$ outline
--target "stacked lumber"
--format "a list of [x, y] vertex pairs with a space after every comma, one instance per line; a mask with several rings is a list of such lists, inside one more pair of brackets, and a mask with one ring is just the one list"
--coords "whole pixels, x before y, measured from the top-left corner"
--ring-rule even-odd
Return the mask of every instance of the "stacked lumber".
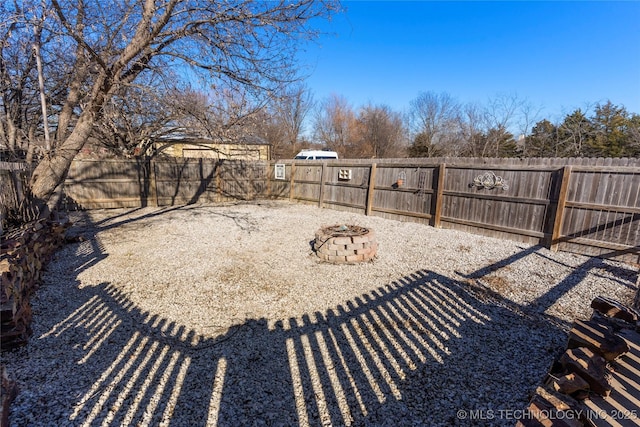
[[[629, 355], [632, 350], [639, 349], [640, 337], [640, 313], [635, 309], [610, 298], [598, 296], [591, 303], [593, 314], [589, 320], [576, 320], [569, 331], [566, 351], [553, 363], [542, 386], [537, 389], [524, 413], [528, 416], [518, 421], [517, 426], [587, 426], [614, 425], [619, 422], [637, 425], [640, 415], [635, 406], [627, 408], [620, 402], [631, 402], [629, 387], [640, 379], [640, 372], [633, 361], [639, 359], [637, 354]], [[617, 380], [618, 371], [623, 372], [626, 379], [625, 384]]]
[[18, 392], [18, 388], [16, 382], [12, 380], [7, 376], [5, 366], [0, 366], [0, 394], [1, 398], [0, 411], [0, 426], [2, 427], [9, 426], [9, 413], [11, 404]]
[[41, 219], [26, 224], [3, 237], [0, 247], [0, 342], [3, 351], [26, 344], [31, 332], [31, 325], [32, 315], [30, 299], [40, 281], [44, 267], [54, 253], [65, 241], [65, 235], [70, 223]]

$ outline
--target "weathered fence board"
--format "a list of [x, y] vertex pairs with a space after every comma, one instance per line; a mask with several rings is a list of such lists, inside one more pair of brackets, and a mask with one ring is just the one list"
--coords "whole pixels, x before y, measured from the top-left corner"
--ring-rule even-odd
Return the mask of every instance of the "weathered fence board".
[[[434, 225], [501, 238], [506, 238], [592, 255], [607, 256], [638, 262], [640, 212], [636, 209], [640, 200], [640, 159], [441, 159], [396, 159], [379, 161], [354, 160], [319, 162], [283, 161], [288, 167], [298, 172], [286, 182], [290, 199], [315, 203], [320, 206], [357, 211], [393, 219], [426, 222]], [[473, 183], [487, 173], [491, 173], [509, 187], [487, 188]], [[340, 169], [351, 170], [351, 179], [339, 180], [336, 174]], [[316, 164], [316, 173], [309, 179], [299, 170], [308, 171]], [[271, 191], [270, 197], [283, 197]]]
[[434, 167], [417, 164], [408, 164], [404, 167], [398, 164], [380, 163], [376, 167], [376, 176], [373, 189], [373, 202], [371, 208], [371, 212], [382, 217], [399, 220], [410, 220], [418, 222], [427, 223], [432, 219], [432, 213], [434, 178]]
[[565, 212], [562, 224], [562, 234], [559, 240], [558, 249], [574, 251], [579, 247], [580, 252], [590, 255], [624, 258], [637, 261], [640, 244], [640, 201], [638, 195], [640, 191], [640, 170], [636, 168], [590, 168], [582, 166], [572, 168], [565, 203]]
[[[350, 211], [405, 221], [416, 221], [490, 236], [546, 245], [555, 250], [565, 250], [639, 262], [640, 232], [640, 159], [474, 159], [441, 158], [437, 159], [400, 159], [305, 161], [284, 160], [284, 175], [276, 180], [273, 163], [201, 159], [75, 160], [65, 183], [65, 198], [68, 207], [89, 208], [156, 206], [232, 200], [249, 200], [267, 197], [313, 203], [317, 206]], [[509, 188], [474, 185], [474, 180], [490, 172]]]
[[[218, 171], [219, 164], [215, 161], [199, 159], [180, 159], [172, 162], [164, 161], [155, 161], [150, 163], [148, 181], [152, 189], [155, 187], [155, 205], [162, 206], [181, 204], [188, 204], [198, 202], [217, 202], [217, 188], [216, 175]], [[151, 199], [153, 199], [153, 189], [149, 193]]]
[[84, 160], [73, 161], [65, 186], [65, 198], [68, 208], [102, 208], [156, 206], [162, 206], [203, 202], [217, 202], [231, 200], [250, 200], [264, 196], [267, 187], [266, 163], [228, 160], [204, 159], [181, 159], [100, 161]]

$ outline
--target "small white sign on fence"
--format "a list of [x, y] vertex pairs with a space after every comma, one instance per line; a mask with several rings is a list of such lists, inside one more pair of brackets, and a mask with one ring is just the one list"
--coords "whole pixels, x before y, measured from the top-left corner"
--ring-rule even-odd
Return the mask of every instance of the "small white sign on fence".
[[352, 178], [352, 170], [350, 169], [341, 169], [339, 170], [338, 179], [341, 180], [351, 180]]
[[275, 179], [280, 180], [285, 180], [286, 178], [286, 165], [284, 164], [275, 164], [274, 169], [275, 167]]

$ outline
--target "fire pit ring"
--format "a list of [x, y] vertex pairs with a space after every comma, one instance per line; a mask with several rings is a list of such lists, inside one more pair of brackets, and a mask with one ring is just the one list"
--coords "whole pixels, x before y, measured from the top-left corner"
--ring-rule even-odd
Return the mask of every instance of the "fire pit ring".
[[352, 225], [335, 225], [322, 228], [316, 231], [313, 243], [313, 248], [317, 256], [323, 261], [336, 264], [352, 264], [371, 260], [376, 256], [378, 245], [374, 231], [363, 227]]

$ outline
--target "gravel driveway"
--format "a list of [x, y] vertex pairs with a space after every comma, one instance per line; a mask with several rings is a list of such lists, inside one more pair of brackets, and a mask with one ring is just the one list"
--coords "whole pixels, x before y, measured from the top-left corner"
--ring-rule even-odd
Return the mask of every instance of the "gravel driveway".
[[[638, 272], [628, 265], [564, 253], [554, 253], [544, 248], [426, 226], [284, 202], [94, 211], [74, 214], [72, 232], [88, 240], [64, 246], [51, 263], [34, 301], [34, 334], [28, 346], [2, 356], [11, 377], [18, 380], [20, 392], [11, 409], [12, 426], [119, 425], [227, 426], [264, 425], [358, 425], [385, 426], [514, 425], [513, 411], [523, 409], [554, 358], [563, 350], [570, 321], [590, 316], [589, 302], [599, 294], [630, 302]], [[374, 229], [380, 246], [375, 261], [354, 265], [323, 264], [312, 254], [310, 242], [318, 228], [337, 224], [349, 224]]]

